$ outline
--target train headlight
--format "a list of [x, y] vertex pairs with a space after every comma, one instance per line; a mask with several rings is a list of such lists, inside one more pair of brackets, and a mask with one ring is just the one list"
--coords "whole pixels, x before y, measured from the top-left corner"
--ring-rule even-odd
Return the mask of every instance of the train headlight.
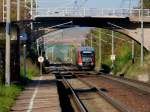
[[80, 66], [82, 66], [82, 63], [79, 63]]

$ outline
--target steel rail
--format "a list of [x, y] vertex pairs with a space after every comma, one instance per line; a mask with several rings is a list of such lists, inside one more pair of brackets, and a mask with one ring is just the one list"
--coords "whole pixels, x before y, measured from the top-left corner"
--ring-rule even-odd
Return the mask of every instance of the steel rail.
[[79, 98], [79, 97], [76, 93], [72, 86], [70, 84], [65, 78], [64, 76], [60, 74], [61, 78], [62, 76], [63, 82], [68, 86], [66, 87], [70, 87], [69, 88], [72, 93], [76, 103], [78, 105], [78, 109], [79, 108], [81, 112], [88, 112], [88, 111], [82, 102]]
[[[96, 77], [101, 77], [114, 81], [124, 84], [127, 86], [131, 87], [137, 90], [150, 94], [150, 84], [138, 81], [126, 78], [123, 77], [123, 78], [117, 76], [107, 75], [101, 75], [97, 76], [97, 74]], [[96, 72], [95, 70], [94, 73], [98, 74], [97, 70]], [[95, 75], [91, 75], [94, 76], [95, 76]]]
[[[127, 86], [131, 87], [137, 90], [150, 94], [150, 84], [142, 82], [135, 80], [130, 79], [123, 77], [119, 76], [121, 77], [110, 75], [101, 74], [103, 75], [99, 75], [98, 77], [101, 77], [114, 81], [124, 84]], [[97, 71], [94, 71], [94, 73], [99, 74]]]
[[111, 80], [121, 83], [136, 89], [147, 93], [150, 94], [150, 88], [148, 84], [142, 82], [138, 82], [134, 80], [132, 80], [125, 78], [118, 78], [114, 76], [106, 76], [102, 75], [99, 77], [101, 77]]
[[99, 95], [102, 97], [109, 103], [114, 107], [117, 109], [122, 112], [135, 112], [124, 105], [120, 102], [112, 98], [103, 92], [98, 88], [94, 85], [89, 82], [86, 81], [81, 79], [81, 78], [75, 75], [80, 81], [91, 87], [95, 88]]
[[[136, 112], [134, 111], [128, 107], [124, 105], [120, 102], [109, 96], [105, 93], [102, 91], [97, 87], [91, 83], [82, 79], [78, 76], [74, 74], [74, 73], [70, 71], [71, 75], [73, 75], [80, 81], [87, 85], [91, 88], [94, 88], [99, 95], [110, 104], [115, 108], [120, 111], [123, 112]], [[72, 86], [70, 84], [65, 78], [63, 79], [66, 80], [68, 84], [68, 85]], [[63, 67], [65, 68], [63, 69], [67, 71], [67, 68]], [[71, 86], [72, 89], [73, 90], [75, 89], [72, 88]], [[63, 77], [65, 76], [61, 76]]]

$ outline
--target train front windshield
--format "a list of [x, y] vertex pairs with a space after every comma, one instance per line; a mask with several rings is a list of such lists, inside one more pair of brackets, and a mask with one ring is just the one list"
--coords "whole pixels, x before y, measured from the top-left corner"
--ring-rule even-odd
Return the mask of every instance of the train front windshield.
[[82, 53], [82, 61], [85, 62], [92, 62], [92, 60], [93, 54], [91, 53]]

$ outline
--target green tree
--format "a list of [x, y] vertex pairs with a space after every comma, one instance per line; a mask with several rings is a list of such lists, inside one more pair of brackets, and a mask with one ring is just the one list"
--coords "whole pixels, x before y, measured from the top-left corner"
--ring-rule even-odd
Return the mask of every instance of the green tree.
[[[30, 18], [30, 9], [29, 11], [30, 5], [30, 0], [27, 0], [27, 7], [29, 8], [25, 9], [24, 5], [25, 7], [25, 1], [24, 0], [20, 0], [20, 4], [21, 2], [20, 6], [21, 18], [22, 20], [26, 15], [26, 18]], [[11, 20], [14, 21], [17, 19], [17, 3], [16, 5], [17, 0], [11, 0]], [[0, 13], [0, 23], [2, 21], [3, 17], [3, 0], [0, 0], [0, 10], [1, 8]], [[37, 6], [35, 4], [35, 0], [33, 0], [33, 4], [34, 6], [33, 7]], [[6, 3], [6, 0], [5, 1]]]
[[145, 8], [149, 9], [150, 7], [150, 0], [144, 0], [144, 8]]

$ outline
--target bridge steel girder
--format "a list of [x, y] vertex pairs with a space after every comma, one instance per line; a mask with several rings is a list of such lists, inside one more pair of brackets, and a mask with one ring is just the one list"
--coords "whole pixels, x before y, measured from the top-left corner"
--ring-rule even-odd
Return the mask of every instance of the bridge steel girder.
[[[127, 23], [130, 24], [132, 23], [129, 20], [129, 18], [100, 18], [94, 17], [96, 18], [92, 17], [39, 17], [34, 19], [36, 20], [33, 22], [38, 23], [40, 24], [40, 22], [42, 26], [43, 24], [43, 27], [56, 25], [59, 24], [65, 23], [71, 21], [72, 21], [72, 26], [74, 25], [84, 27], [109, 27], [111, 26], [107, 23], [110, 22], [116, 24], [118, 24], [120, 26], [125, 26], [123, 25]], [[66, 25], [68, 26], [61, 26], [64, 27], [71, 27], [71, 25]], [[36, 27], [36, 24], [35, 25]]]
[[[128, 18], [108, 17], [74, 17], [37, 17], [36, 19], [35, 17], [34, 23], [35, 27], [48, 27], [59, 24], [65, 23], [71, 21], [72, 21], [72, 25], [70, 25], [59, 27], [57, 28], [60, 29], [70, 27], [76, 26], [85, 27], [95, 27], [108, 29], [117, 31], [122, 33], [128, 36], [134, 40], [140, 43], [141, 43], [141, 39], [140, 34], [141, 36], [140, 26], [141, 22], [136, 19], [130, 18], [126, 17]], [[146, 19], [144, 22], [144, 46], [149, 52], [150, 50], [150, 42], [148, 33], [149, 35], [150, 33], [150, 20]], [[123, 28], [123, 29], [116, 27], [113, 26], [109, 24], [110, 23], [114, 24]]]

